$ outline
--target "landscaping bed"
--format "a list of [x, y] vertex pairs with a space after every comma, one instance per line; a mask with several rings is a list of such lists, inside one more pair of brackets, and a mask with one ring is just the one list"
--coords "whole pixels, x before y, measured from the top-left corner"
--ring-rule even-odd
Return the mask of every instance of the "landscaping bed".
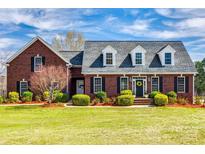
[[205, 105], [189, 104], [182, 105], [180, 104], [168, 104], [167, 107], [179, 107], [192, 108], [205, 108]]

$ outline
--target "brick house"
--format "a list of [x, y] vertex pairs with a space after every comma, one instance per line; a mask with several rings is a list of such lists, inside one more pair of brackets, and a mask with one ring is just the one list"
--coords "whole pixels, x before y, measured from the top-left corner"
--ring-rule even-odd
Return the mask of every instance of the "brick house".
[[7, 91], [17, 91], [21, 92], [27, 90], [29, 86], [29, 80], [32, 73], [38, 73], [38, 66], [44, 65], [45, 66], [53, 65], [65, 67], [65, 73], [70, 73], [71, 79], [67, 84], [67, 92], [71, 95], [78, 93], [84, 93], [93, 96], [95, 92], [103, 90], [107, 92], [108, 96], [117, 96], [122, 89], [131, 89], [136, 97], [141, 97], [155, 90], [165, 93], [172, 91], [177, 91], [178, 96], [187, 97], [191, 102], [193, 101], [194, 87], [194, 76], [196, 72], [194, 65], [183, 44], [181, 41], [86, 41], [85, 44], [84, 51], [56, 51], [40, 37], [35, 37], [18, 52], [7, 61]]

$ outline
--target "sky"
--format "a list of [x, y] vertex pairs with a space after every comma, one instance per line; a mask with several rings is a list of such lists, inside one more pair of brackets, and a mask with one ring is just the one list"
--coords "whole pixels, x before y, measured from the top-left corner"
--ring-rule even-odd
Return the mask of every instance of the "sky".
[[205, 9], [0, 9], [0, 55], [6, 53], [12, 53], [16, 52], [35, 36], [39, 36], [46, 40], [50, 44], [53, 38], [60, 35], [63, 36], [69, 31], [75, 31], [83, 33], [86, 40], [147, 40], [160, 41], [177, 40], [183, 41], [193, 61], [202, 60], [205, 56]]

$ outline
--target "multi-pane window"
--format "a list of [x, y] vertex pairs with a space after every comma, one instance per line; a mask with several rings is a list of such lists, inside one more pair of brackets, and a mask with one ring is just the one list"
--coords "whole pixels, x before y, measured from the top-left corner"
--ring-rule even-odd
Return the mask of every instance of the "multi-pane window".
[[159, 91], [159, 77], [152, 77], [152, 91]]
[[101, 91], [102, 91], [102, 78], [100, 77], [94, 77], [94, 93]]
[[185, 91], [185, 77], [178, 77], [177, 80], [177, 92], [182, 93], [186, 92]]
[[135, 53], [135, 64], [142, 64], [142, 53]]
[[113, 54], [111, 53], [106, 53], [106, 65], [112, 65], [113, 63]]
[[20, 95], [24, 94], [23, 93], [23, 92], [28, 91], [28, 82], [26, 81], [20, 81]]
[[40, 72], [42, 69], [42, 57], [41, 56], [38, 56], [34, 57], [34, 71], [36, 72]]
[[128, 77], [121, 77], [120, 80], [120, 90], [127, 90], [128, 88]]
[[171, 60], [171, 53], [165, 53], [165, 64], [171, 64], [172, 63]]

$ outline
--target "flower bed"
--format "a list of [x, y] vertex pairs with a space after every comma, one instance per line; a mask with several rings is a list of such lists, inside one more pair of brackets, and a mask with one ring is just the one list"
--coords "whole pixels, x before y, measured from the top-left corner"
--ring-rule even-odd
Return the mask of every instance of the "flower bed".
[[179, 107], [192, 108], [205, 108], [205, 105], [201, 105], [191, 104], [180, 105], [182, 104], [169, 104], [165, 106], [172, 107]]

